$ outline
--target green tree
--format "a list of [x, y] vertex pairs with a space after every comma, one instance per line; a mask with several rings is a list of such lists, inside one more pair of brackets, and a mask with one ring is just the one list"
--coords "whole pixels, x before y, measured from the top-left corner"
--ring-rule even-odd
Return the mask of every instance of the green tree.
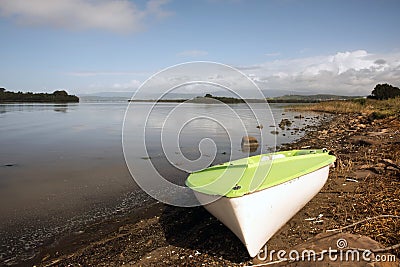
[[390, 98], [394, 98], [400, 96], [400, 89], [397, 87], [395, 87], [386, 83], [384, 84], [377, 84], [371, 93], [372, 94], [368, 97], [371, 98], [381, 100], [389, 99]]
[[18, 91], [17, 93], [4, 90], [1, 90], [4, 88], [0, 88], [0, 102], [79, 102], [79, 98], [73, 95], [69, 95], [65, 90], [56, 91], [52, 94], [46, 93], [35, 93], [29, 92], [25, 93]]
[[54, 90], [53, 95], [58, 96], [68, 96], [68, 93], [67, 92], [63, 90], [58, 90], [60, 91], [55, 91]]

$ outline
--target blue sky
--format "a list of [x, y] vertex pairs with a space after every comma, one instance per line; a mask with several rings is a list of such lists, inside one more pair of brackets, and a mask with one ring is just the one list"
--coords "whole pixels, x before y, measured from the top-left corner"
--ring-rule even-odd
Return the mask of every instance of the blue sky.
[[12, 90], [32, 91], [36, 92], [63, 89], [76, 94], [109, 91], [133, 91], [151, 75], [169, 66], [184, 62], [198, 60], [214, 61], [233, 66], [243, 71], [263, 89], [317, 93], [368, 94], [376, 83], [385, 82], [400, 86], [400, 22], [398, 18], [400, 0], [320, 1], [269, 0], [259, 1], [230, 0], [168, 1], [161, 0], [139, 1], [115, 0], [0, 0], [0, 31], [1, 35], [0, 54], [0, 86]]

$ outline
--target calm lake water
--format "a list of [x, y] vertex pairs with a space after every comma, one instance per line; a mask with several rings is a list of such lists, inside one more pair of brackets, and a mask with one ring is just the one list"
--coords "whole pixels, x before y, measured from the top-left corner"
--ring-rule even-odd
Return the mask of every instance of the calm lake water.
[[[152, 199], [140, 190], [132, 178], [125, 163], [122, 145], [122, 127], [125, 113], [128, 103], [124, 102], [105, 102], [101, 103], [59, 104], [0, 104], [0, 265], [5, 263], [9, 264], [35, 256], [37, 248], [60, 234], [77, 231], [88, 223], [108, 217], [120, 215], [147, 203]], [[298, 113], [285, 112], [283, 104], [270, 104], [272, 114], [277, 125], [283, 117], [293, 121], [290, 130], [275, 129], [273, 120], [264, 117], [263, 128], [259, 129], [253, 113], [265, 112], [263, 104], [254, 104], [252, 111], [244, 104], [230, 105], [228, 111], [224, 105], [200, 104], [185, 104], [172, 115], [178, 104], [168, 103], [157, 104], [147, 120], [143, 119], [152, 103], [134, 103], [135, 109], [127, 118], [126, 128], [129, 156], [135, 158], [135, 162], [150, 160], [166, 179], [181, 185], [187, 176], [185, 169], [196, 168], [192, 163], [201, 155], [205, 156], [205, 162], [198, 162], [198, 169], [205, 167], [205, 164], [218, 164], [233, 158], [239, 158], [249, 155], [240, 147], [243, 128], [238, 122], [238, 117], [249, 134], [259, 138], [264, 135], [264, 142], [250, 155], [272, 151], [275, 145], [291, 142], [304, 134], [303, 128], [308, 125], [316, 125], [319, 121], [316, 114], [304, 114], [308, 119], [294, 119]], [[165, 149], [171, 151], [175, 167], [170, 164], [162, 150], [160, 138], [161, 133], [165, 135]], [[147, 154], [135, 149], [137, 142], [146, 142]], [[213, 139], [214, 143], [206, 141], [199, 150], [199, 144], [203, 138]], [[176, 148], [174, 139], [179, 125], [180, 133]], [[144, 122], [146, 122], [146, 141], [141, 140], [143, 134]], [[185, 158], [190, 159], [191, 166], [185, 166]], [[279, 135], [272, 134], [272, 130], [279, 130]], [[215, 118], [215, 120], [206, 119], [205, 115]], [[189, 118], [200, 116], [194, 121]], [[185, 124], [181, 123], [190, 120]]]

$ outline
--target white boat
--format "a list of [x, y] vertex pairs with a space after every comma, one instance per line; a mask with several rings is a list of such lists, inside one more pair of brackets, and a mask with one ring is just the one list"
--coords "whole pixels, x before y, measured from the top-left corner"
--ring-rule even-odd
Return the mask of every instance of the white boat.
[[267, 241], [288, 221], [318, 193], [328, 179], [329, 168], [334, 162], [336, 158], [325, 150], [293, 150], [269, 154], [265, 154], [229, 162], [192, 173], [185, 183], [190, 187], [201, 204], [213, 215], [232, 231], [243, 243], [246, 247], [250, 256], [255, 257]]

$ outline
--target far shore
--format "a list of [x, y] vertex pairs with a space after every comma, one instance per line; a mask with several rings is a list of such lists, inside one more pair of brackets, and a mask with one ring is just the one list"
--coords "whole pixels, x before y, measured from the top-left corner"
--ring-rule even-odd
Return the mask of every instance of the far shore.
[[36, 93], [28, 92], [24, 93], [20, 91], [18, 92], [14, 92], [8, 91], [4, 88], [0, 88], [0, 103], [74, 103], [79, 102], [79, 97], [73, 95], [69, 95], [66, 91], [62, 90], [58, 91], [54, 91], [53, 93]]
[[261, 99], [257, 98], [249, 98], [243, 99], [231, 97], [223, 97], [213, 96], [209, 94], [203, 97], [197, 97], [189, 99], [188, 98], [172, 99], [129, 99], [128, 102], [152, 102], [175, 103], [181, 103], [185, 102], [189, 103], [212, 104], [217, 104], [221, 103], [230, 104], [253, 103], [294, 103], [292, 104], [301, 103], [315, 103], [331, 101], [337, 100], [341, 100], [362, 99], [362, 97], [356, 96], [355, 97], [351, 96], [322, 95], [311, 95], [307, 96], [299, 95], [292, 95], [294, 96], [287, 95], [279, 97]]

